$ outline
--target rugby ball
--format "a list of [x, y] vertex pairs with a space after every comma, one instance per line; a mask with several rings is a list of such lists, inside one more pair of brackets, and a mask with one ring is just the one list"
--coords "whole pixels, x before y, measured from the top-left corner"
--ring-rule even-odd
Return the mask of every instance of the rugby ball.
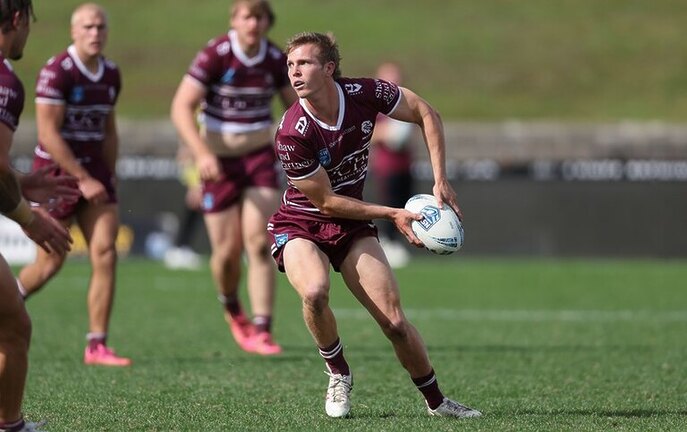
[[463, 227], [458, 217], [451, 207], [445, 203], [441, 209], [438, 206], [436, 198], [432, 195], [426, 194], [418, 194], [410, 198], [405, 205], [405, 209], [414, 213], [419, 213], [423, 215], [423, 219], [418, 221], [413, 221], [411, 225], [412, 230], [415, 234], [422, 242], [426, 249], [438, 255], [447, 255], [456, 252], [463, 246], [464, 240], [464, 232]]

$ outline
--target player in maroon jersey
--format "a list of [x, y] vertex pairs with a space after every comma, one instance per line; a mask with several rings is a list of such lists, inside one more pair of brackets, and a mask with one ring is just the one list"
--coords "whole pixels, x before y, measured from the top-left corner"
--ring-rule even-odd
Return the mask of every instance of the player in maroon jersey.
[[[33, 10], [31, 0], [0, 0], [0, 212], [20, 225], [28, 236], [48, 253], [64, 255], [70, 248], [71, 239], [66, 229], [38, 207], [31, 208], [24, 197], [35, 202], [42, 202], [57, 198], [66, 191], [72, 201], [77, 197], [64, 182], [74, 181], [69, 177], [48, 177], [45, 169], [32, 175], [20, 175], [11, 168], [9, 152], [24, 104], [24, 87], [14, 73], [8, 60], [20, 60], [29, 33]], [[39, 424], [24, 422], [21, 409], [28, 364], [28, 352], [31, 333], [31, 322], [18, 291], [16, 282], [4, 257], [0, 253], [0, 431], [17, 432], [38, 431]]]
[[[108, 22], [106, 13], [99, 5], [86, 3], [76, 7], [71, 20], [71, 34], [73, 42], [65, 51], [50, 59], [40, 72], [36, 83], [36, 117], [39, 143], [35, 150], [34, 169], [56, 162], [59, 167], [58, 172], [66, 172], [77, 178], [76, 186], [84, 196], [78, 202], [60, 206], [51, 213], [66, 226], [76, 222], [86, 238], [92, 270], [88, 294], [89, 330], [87, 337], [88, 343], [84, 353], [84, 363], [94, 365], [129, 366], [132, 360], [117, 355], [106, 343], [115, 288], [115, 274], [117, 258], [115, 241], [119, 226], [115, 174], [118, 144], [114, 107], [120, 91], [120, 75], [117, 66], [102, 55], [108, 36]], [[26, 298], [43, 287], [62, 267], [65, 257], [39, 251], [35, 262], [22, 269], [19, 276], [20, 289]]]
[[418, 332], [406, 318], [401, 307], [399, 290], [392, 271], [377, 238], [372, 219], [389, 219], [409, 242], [417, 246], [422, 245], [410, 228], [410, 223], [423, 217], [406, 210], [364, 202], [361, 198], [367, 170], [370, 141], [378, 113], [419, 125], [423, 129], [435, 180], [433, 191], [441, 206], [449, 205], [460, 215], [455, 193], [448, 181], [445, 170], [445, 146], [442, 123], [437, 112], [412, 91], [383, 80], [340, 78], [338, 49], [332, 37], [317, 33], [302, 33], [291, 39], [286, 49], [290, 82], [300, 99], [284, 114], [276, 136], [277, 154], [288, 177], [289, 185], [278, 212], [271, 217], [268, 228], [273, 237], [272, 253], [279, 266], [301, 297], [304, 319], [326, 363], [330, 379], [326, 396], [325, 411], [331, 417], [343, 417], [349, 414], [352, 376], [345, 358], [334, 315], [328, 304], [330, 284], [329, 277], [330, 265], [341, 274], [349, 289], [374, 318], [392, 344], [398, 358], [425, 399], [430, 414], [454, 417], [477, 417], [482, 413], [444, 397], [440, 390], [424, 344]]
[[[267, 0], [236, 0], [231, 8], [231, 31], [212, 40], [196, 56], [178, 88], [171, 107], [171, 117], [181, 137], [192, 151], [202, 179], [204, 217], [212, 248], [210, 265], [220, 300], [224, 306], [224, 316], [238, 345], [245, 351], [265, 355], [280, 354], [281, 348], [273, 339], [271, 333], [275, 285], [275, 269], [269, 254], [269, 241], [265, 228], [268, 218], [278, 206], [279, 195], [272, 136], [271, 100], [278, 93], [286, 107], [297, 99], [289, 84], [286, 68], [286, 58], [280, 49], [265, 38], [274, 21], [274, 14]], [[254, 322], [248, 319], [239, 302], [238, 289], [241, 272], [241, 256], [244, 248], [248, 259], [247, 282]], [[196, 123], [196, 109], [201, 106], [200, 131]]]

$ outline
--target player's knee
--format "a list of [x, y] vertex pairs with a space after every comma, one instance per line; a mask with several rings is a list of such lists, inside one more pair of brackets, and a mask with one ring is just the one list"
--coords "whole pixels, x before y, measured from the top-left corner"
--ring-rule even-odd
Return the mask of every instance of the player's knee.
[[13, 347], [14, 350], [24, 351], [28, 351], [32, 329], [31, 319], [22, 305], [21, 309], [10, 315], [3, 322], [2, 330], [0, 333], [0, 339], [4, 342], [3, 344]]
[[305, 290], [302, 296], [303, 306], [312, 313], [319, 314], [328, 306], [329, 299], [328, 288], [326, 285], [318, 284], [313, 284]]
[[382, 330], [387, 337], [388, 338], [393, 341], [396, 340], [403, 340], [407, 338], [409, 327], [407, 320], [398, 317], [396, 318], [386, 320], [380, 324]]
[[117, 253], [115, 244], [94, 247], [91, 252], [91, 259], [94, 264], [100, 266], [115, 266], [117, 259]]

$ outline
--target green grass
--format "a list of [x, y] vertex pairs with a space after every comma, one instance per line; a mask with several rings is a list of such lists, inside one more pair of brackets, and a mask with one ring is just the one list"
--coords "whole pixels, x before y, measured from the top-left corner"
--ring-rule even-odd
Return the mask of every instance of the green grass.
[[[378, 62], [387, 58], [400, 62], [407, 72], [407, 84], [433, 103], [447, 119], [563, 119], [572, 120], [663, 119], [681, 121], [687, 117], [687, 78], [683, 53], [687, 51], [684, 27], [687, 15], [683, 0], [538, 0], [442, 1], [380, 0], [374, 1], [293, 0], [273, 2], [278, 21], [270, 36], [283, 47], [287, 38], [300, 31], [334, 31], [342, 49], [344, 74], [351, 76], [371, 75]], [[181, 1], [177, 0], [101, 0], [111, 15], [111, 37], [107, 53], [122, 67], [124, 87], [118, 111], [128, 117], [166, 117], [173, 93], [195, 53], [211, 38], [228, 29], [228, 0]], [[68, 22], [71, 11], [81, 0], [35, 1], [38, 17], [24, 59], [15, 66], [28, 87], [28, 100], [32, 99], [35, 76], [42, 63], [69, 44]], [[32, 102], [26, 108], [32, 114]]]
[[85, 262], [72, 260], [46, 289], [27, 303], [34, 323], [30, 373], [24, 410], [29, 419], [48, 419], [50, 431], [169, 431], [174, 430], [259, 431], [451, 431], [607, 431], [686, 430], [687, 335], [687, 265], [682, 261], [574, 261], [443, 259], [418, 260], [397, 272], [407, 313], [424, 337], [444, 392], [485, 412], [484, 418], [458, 422], [426, 416], [421, 397], [395, 359], [387, 340], [342, 285], [338, 276], [333, 276], [332, 302], [355, 379], [352, 418], [336, 420], [327, 418], [322, 407], [326, 380], [322, 364], [302, 321], [298, 299], [284, 278], [280, 277], [275, 332], [286, 351], [278, 358], [259, 358], [240, 352], [231, 339], [214, 296], [208, 272], [171, 272], [155, 262], [124, 259], [118, 270], [118, 291], [110, 340], [120, 353], [131, 356], [136, 363], [129, 369], [88, 368], [80, 364], [86, 327], [85, 296], [89, 269]]

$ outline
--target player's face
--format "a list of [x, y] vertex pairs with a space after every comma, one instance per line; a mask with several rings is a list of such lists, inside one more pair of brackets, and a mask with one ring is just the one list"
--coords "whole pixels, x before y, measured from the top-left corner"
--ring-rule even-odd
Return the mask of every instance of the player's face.
[[256, 47], [260, 44], [261, 40], [268, 32], [270, 25], [269, 18], [267, 14], [260, 12], [256, 13], [252, 13], [248, 6], [244, 5], [239, 7], [231, 19], [231, 26], [236, 32], [241, 46], [249, 48]]
[[71, 30], [72, 37], [75, 47], [79, 53], [88, 57], [95, 57], [101, 55], [107, 41], [108, 31], [108, 25], [106, 17], [99, 11], [95, 9], [85, 9], [80, 12], [76, 18]]
[[23, 51], [27, 41], [30, 30], [30, 20], [28, 16], [21, 16], [17, 23], [16, 30], [16, 34], [14, 39], [12, 45], [9, 50], [8, 57], [12, 60], [20, 60], [23, 56]]
[[323, 65], [318, 58], [319, 48], [312, 44], [305, 44], [294, 49], [288, 54], [287, 59], [288, 72], [291, 84], [299, 98], [305, 98], [317, 92], [325, 86], [326, 80], [330, 78], [333, 72], [334, 66], [331, 62], [327, 64]]

